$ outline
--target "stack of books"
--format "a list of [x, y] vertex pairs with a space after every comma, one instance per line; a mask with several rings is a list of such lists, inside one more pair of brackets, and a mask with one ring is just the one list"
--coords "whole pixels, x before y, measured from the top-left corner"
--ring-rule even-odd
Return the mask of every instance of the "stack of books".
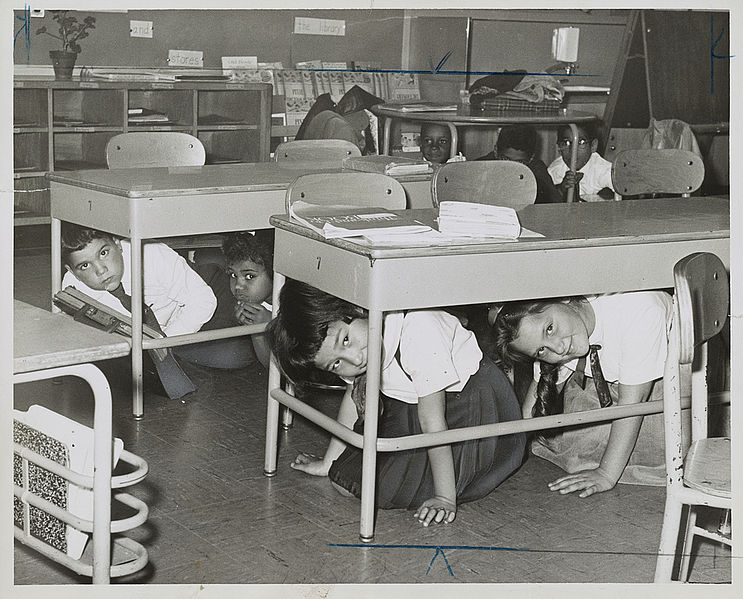
[[408, 157], [380, 155], [368, 155], [366, 156], [353, 156], [344, 159], [342, 165], [344, 169], [366, 172], [374, 172], [392, 176], [397, 175], [424, 174], [432, 172], [432, 164], [421, 158], [417, 159]]
[[132, 124], [159, 124], [168, 123], [169, 119], [166, 114], [148, 109], [146, 108], [136, 107], [128, 109], [128, 121]]
[[522, 229], [516, 212], [513, 208], [476, 203], [452, 201], [442, 201], [439, 207], [439, 231], [445, 234], [466, 237], [490, 237], [510, 239], [517, 239], [521, 233]]

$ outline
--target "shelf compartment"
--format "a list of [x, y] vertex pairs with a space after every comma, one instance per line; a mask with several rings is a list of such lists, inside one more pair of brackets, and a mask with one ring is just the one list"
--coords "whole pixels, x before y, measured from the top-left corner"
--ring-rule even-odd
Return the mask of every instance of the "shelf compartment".
[[232, 131], [213, 131], [199, 130], [198, 137], [204, 145], [206, 152], [206, 164], [214, 164], [240, 162], [261, 162], [262, 158], [260, 154], [260, 131], [252, 129], [245, 129]]
[[[151, 90], [131, 89], [128, 95], [128, 109], [141, 108], [165, 115], [169, 118], [167, 125], [174, 126], [193, 126], [193, 90]], [[156, 122], [139, 123], [129, 121], [128, 125], [130, 128], [142, 126], [157, 126]]]
[[65, 126], [102, 127], [120, 127], [124, 108], [124, 95], [123, 90], [115, 89], [54, 89], [53, 94], [53, 125], [58, 126]]
[[49, 182], [44, 175], [19, 178], [14, 180], [14, 223], [25, 224], [35, 224], [39, 222], [47, 222], [50, 211]]
[[45, 171], [49, 170], [48, 157], [48, 133], [44, 132], [26, 132], [22, 133], [15, 133], [13, 137], [13, 152], [14, 150], [13, 163], [14, 171]]
[[15, 88], [14, 92], [13, 117], [14, 127], [21, 128], [27, 128], [32, 127], [45, 128], [47, 120], [47, 89]]
[[107, 143], [120, 129], [111, 129], [106, 131], [80, 132], [72, 131], [54, 134], [54, 170], [75, 170], [95, 168], [106, 168], [105, 149]]
[[205, 125], [250, 124], [261, 123], [261, 92], [254, 90], [217, 91], [207, 90], [198, 90], [198, 123], [201, 127]]

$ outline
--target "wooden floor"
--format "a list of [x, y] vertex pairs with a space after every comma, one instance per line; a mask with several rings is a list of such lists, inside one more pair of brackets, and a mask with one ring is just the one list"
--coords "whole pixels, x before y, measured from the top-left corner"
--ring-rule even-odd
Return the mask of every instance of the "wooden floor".
[[[551, 494], [546, 485], [562, 471], [540, 458], [530, 457], [522, 468], [485, 499], [460, 506], [455, 523], [424, 529], [404, 510], [378, 511], [374, 545], [358, 546], [359, 501], [338, 496], [325, 479], [313, 478], [288, 468], [297, 451], [323, 452], [327, 439], [324, 433], [299, 417], [291, 430], [281, 432], [278, 475], [267, 479], [262, 473], [267, 374], [259, 367], [227, 372], [185, 365], [199, 390], [180, 402], [148, 392], [145, 396], [145, 418], [133, 420], [128, 385], [128, 360], [99, 364], [109, 376], [114, 395], [114, 431], [127, 449], [149, 461], [149, 476], [130, 491], [151, 506], [148, 522], [129, 533], [148, 548], [151, 563], [140, 573], [118, 580], [114, 584], [387, 583], [652, 583], [665, 494], [663, 488], [619, 485], [614, 490], [585, 499]], [[60, 385], [48, 380], [16, 387], [16, 409], [40, 402], [89, 423], [90, 393], [77, 379], [65, 378]], [[41, 307], [49, 307], [49, 254], [46, 249], [17, 252], [15, 259], [15, 297]], [[90, 579], [77, 576], [16, 542], [14, 554], [15, 585], [88, 584]], [[704, 540], [695, 548], [699, 554], [692, 563], [691, 581], [701, 583], [730, 583], [731, 575], [730, 551]], [[337, 395], [316, 398], [331, 413], [339, 400]]]

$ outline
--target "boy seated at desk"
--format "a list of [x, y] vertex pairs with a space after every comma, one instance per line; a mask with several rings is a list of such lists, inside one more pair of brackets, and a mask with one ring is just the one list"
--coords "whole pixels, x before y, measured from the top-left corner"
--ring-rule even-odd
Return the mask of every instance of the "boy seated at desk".
[[591, 201], [598, 201], [615, 198], [611, 177], [612, 163], [606, 160], [597, 153], [598, 141], [598, 134], [596, 126], [592, 122], [578, 126], [579, 137], [575, 170], [570, 170], [568, 166], [571, 159], [573, 136], [571, 128], [566, 125], [561, 127], [558, 131], [557, 147], [559, 155], [549, 166], [547, 170], [563, 197], [566, 197], [568, 188], [575, 188], [574, 200]]
[[536, 151], [537, 133], [533, 127], [528, 125], [509, 125], [501, 128], [493, 151], [476, 160], [507, 160], [519, 162], [528, 166], [534, 175], [537, 183], [537, 192], [535, 204], [564, 202], [566, 200], [554, 184], [543, 161], [535, 157]]

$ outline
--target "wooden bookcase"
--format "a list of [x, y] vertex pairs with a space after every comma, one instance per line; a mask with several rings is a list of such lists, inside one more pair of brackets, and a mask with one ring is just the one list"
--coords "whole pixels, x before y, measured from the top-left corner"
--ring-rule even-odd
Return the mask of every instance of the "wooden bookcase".
[[[138, 131], [182, 131], [198, 137], [205, 146], [207, 164], [268, 161], [270, 151], [272, 85], [263, 83], [190, 81], [162, 82], [89, 80], [58, 81], [49, 77], [16, 77], [14, 81], [13, 146], [15, 225], [49, 223], [49, 187], [45, 175], [50, 171], [106, 168], [105, 147], [108, 140], [118, 133]], [[128, 120], [131, 108], [141, 108], [167, 116], [167, 121], [136, 123]]]

